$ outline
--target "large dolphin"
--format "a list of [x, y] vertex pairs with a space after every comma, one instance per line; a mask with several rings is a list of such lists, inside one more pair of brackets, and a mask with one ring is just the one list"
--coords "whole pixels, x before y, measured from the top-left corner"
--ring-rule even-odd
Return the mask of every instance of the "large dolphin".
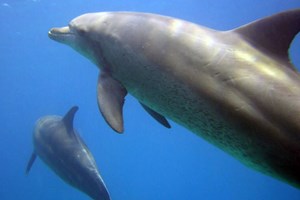
[[75, 106], [71, 108], [67, 114], [63, 117], [57, 116], [46, 116], [39, 119], [36, 124], [33, 136], [34, 151], [27, 165], [26, 172], [28, 174], [31, 167], [36, 158], [37, 155], [59, 176], [65, 181], [74, 187], [82, 191], [95, 200], [110, 200], [110, 196], [97, 168], [96, 163], [88, 148], [73, 127], [73, 119], [78, 107]]
[[155, 116], [160, 116], [159, 121], [167, 117], [180, 124], [236, 158], [247, 166], [284, 181], [296, 187], [300, 188], [300, 76], [290, 61], [288, 51], [291, 42], [300, 29], [300, 9], [296, 9], [270, 16], [229, 31], [217, 31], [178, 19], [153, 14], [125, 12], [108, 12], [84, 14], [72, 20], [68, 27], [52, 28], [49, 32], [49, 37], [56, 41], [69, 45], [88, 58], [99, 67], [101, 71], [98, 82], [98, 103], [102, 114], [110, 126], [119, 133], [123, 131], [122, 109], [125, 96], [128, 92], [138, 99]]

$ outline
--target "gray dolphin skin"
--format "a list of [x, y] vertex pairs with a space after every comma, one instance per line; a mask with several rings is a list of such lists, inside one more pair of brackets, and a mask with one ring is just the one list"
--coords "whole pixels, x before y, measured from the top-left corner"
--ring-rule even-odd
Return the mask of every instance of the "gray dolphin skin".
[[74, 106], [69, 111], [64, 117], [56, 116], [46, 116], [39, 119], [36, 124], [33, 136], [34, 151], [28, 163], [26, 170], [26, 174], [28, 174], [35, 160], [37, 155], [61, 178], [66, 182], [85, 193], [95, 200], [110, 200], [110, 196], [106, 187], [97, 168], [95, 160], [87, 147], [77, 132], [73, 127], [73, 119], [78, 107]]
[[98, 81], [98, 104], [101, 112], [105, 119], [112, 128], [118, 132], [123, 132], [122, 109], [127, 92], [134, 96], [153, 115], [159, 116], [154, 118], [163, 124], [166, 117], [185, 127], [233, 156], [247, 166], [300, 188], [300, 79], [299, 75], [289, 58], [288, 52], [290, 44], [300, 29], [300, 9], [287, 11], [267, 17], [229, 31], [217, 31], [182, 20], [169, 17], [145, 13], [119, 12], [108, 12], [84, 14], [72, 20], [68, 27], [52, 28], [48, 34], [51, 39], [68, 45], [85, 56], [98, 66], [101, 72]]

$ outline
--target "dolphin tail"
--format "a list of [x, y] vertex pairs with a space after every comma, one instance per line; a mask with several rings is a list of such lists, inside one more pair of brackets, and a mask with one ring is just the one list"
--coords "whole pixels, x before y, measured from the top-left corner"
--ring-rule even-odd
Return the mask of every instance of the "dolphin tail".
[[251, 44], [255, 45], [255, 47], [260, 49], [260, 50], [270, 54], [274, 57], [278, 58], [279, 61], [288, 66], [292, 69], [296, 70], [289, 59], [288, 50], [292, 41], [296, 35], [300, 30], [300, 9], [296, 9], [287, 11], [264, 18], [245, 25], [233, 30], [235, 32], [239, 34]]
[[27, 165], [25, 173], [27, 176], [29, 172], [37, 156], [35, 152], [33, 152]]

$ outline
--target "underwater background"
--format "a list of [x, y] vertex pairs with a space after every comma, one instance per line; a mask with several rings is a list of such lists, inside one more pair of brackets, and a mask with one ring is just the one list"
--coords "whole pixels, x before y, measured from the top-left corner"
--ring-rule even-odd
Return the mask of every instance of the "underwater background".
[[[90, 198], [65, 183], [39, 159], [36, 160], [28, 176], [25, 175], [25, 168], [33, 150], [32, 133], [35, 122], [39, 117], [50, 114], [63, 115], [74, 105], [78, 105], [80, 109], [76, 116], [74, 124], [93, 154], [113, 200], [215, 200], [219, 199], [242, 200], [300, 200], [300, 191], [284, 183], [245, 167], [236, 160], [179, 125], [171, 122], [172, 129], [166, 129], [150, 117], [133, 97], [127, 95], [124, 110], [125, 134], [117, 134], [108, 127], [98, 110], [96, 99], [97, 67], [69, 47], [50, 40], [47, 35], [49, 28], [64, 26], [73, 18], [86, 12], [117, 11], [124, 10], [128, 11], [151, 12], [183, 19], [219, 30], [228, 30], [267, 16], [289, 9], [300, 7], [300, 0], [187, 0], [112, 0], [108, 1], [100, 0], [0, 0], [0, 151], [0, 200], [36, 199], [43, 200], [82, 200]], [[300, 69], [300, 35], [298, 35], [292, 44], [290, 52], [292, 60], [296, 67]]]

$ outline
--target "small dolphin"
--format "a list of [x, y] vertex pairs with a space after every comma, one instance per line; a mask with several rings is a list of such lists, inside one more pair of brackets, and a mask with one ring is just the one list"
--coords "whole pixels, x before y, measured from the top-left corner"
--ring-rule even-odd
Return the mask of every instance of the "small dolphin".
[[182, 125], [236, 158], [247, 166], [286, 182], [296, 187], [300, 187], [300, 76], [289, 59], [288, 50], [291, 42], [300, 29], [300, 9], [295, 9], [277, 14], [228, 31], [219, 31], [174, 18], [146, 13], [118, 12], [109, 12], [85, 14], [72, 20], [68, 27], [54, 28], [49, 31], [49, 37], [54, 40], [70, 46], [88, 58], [99, 67], [101, 71], [98, 81], [98, 103], [101, 112], [105, 119], [112, 128], [118, 132], [123, 132], [123, 124], [122, 109], [125, 96], [128, 92], [138, 99], [146, 108], [156, 115], [156, 119], [163, 124], [161, 120], [166, 121], [165, 116]]
[[28, 174], [37, 155], [60, 177], [69, 184], [85, 193], [95, 200], [110, 200], [110, 196], [97, 168], [95, 160], [87, 147], [77, 132], [73, 127], [73, 119], [78, 107], [75, 106], [71, 108], [63, 118], [59, 116], [46, 116], [39, 119], [36, 124], [33, 136], [34, 150], [26, 169], [26, 174]]

